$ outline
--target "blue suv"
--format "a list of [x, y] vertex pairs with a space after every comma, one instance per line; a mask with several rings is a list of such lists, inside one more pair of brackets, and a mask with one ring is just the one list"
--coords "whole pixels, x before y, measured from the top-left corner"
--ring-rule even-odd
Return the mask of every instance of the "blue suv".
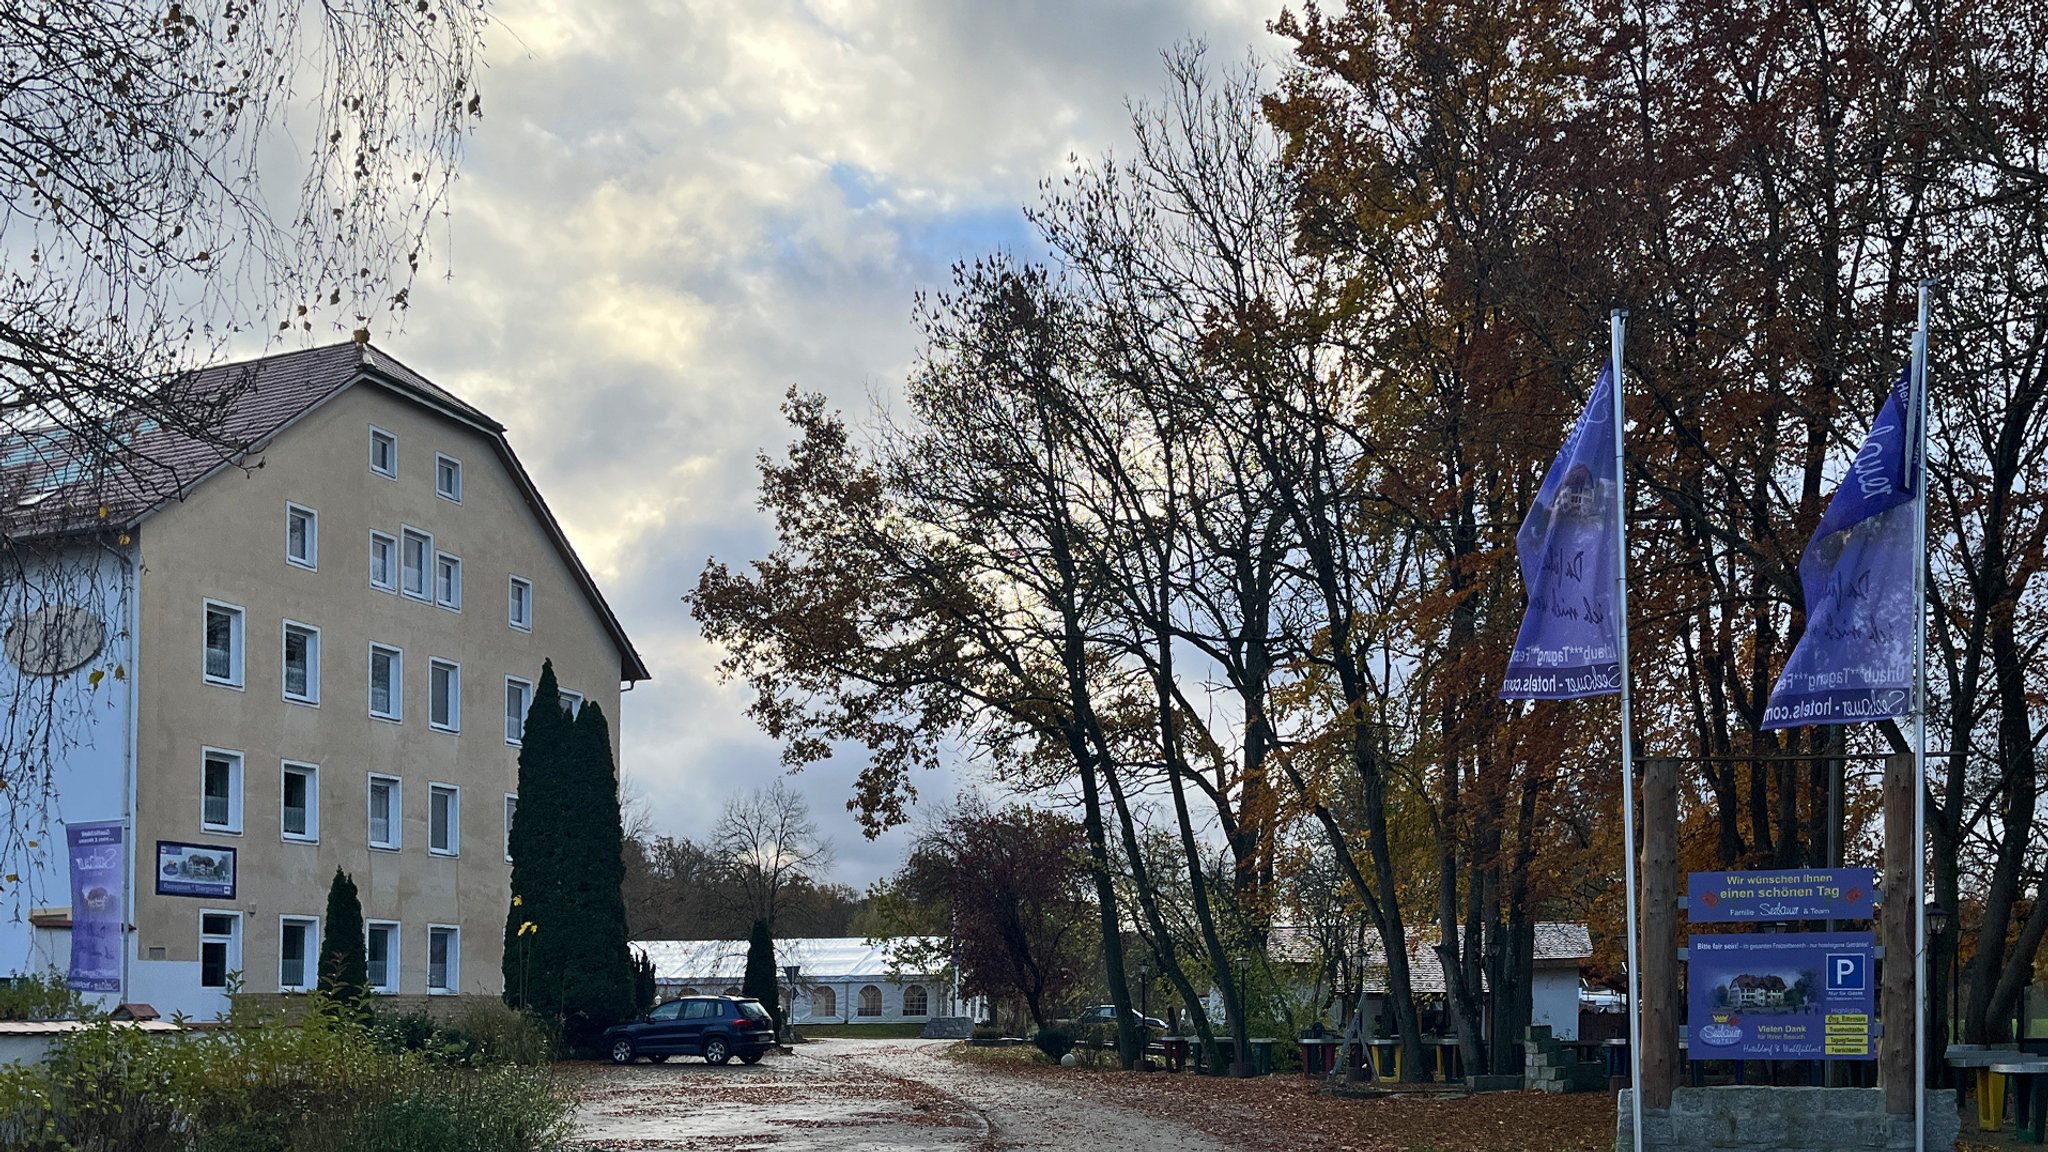
[[747, 1064], [757, 1063], [776, 1042], [772, 1017], [757, 999], [723, 996], [690, 996], [667, 1001], [638, 1019], [612, 1026], [604, 1033], [604, 1044], [614, 1064], [630, 1064], [642, 1055], [660, 1063], [670, 1056], [700, 1055], [711, 1065], [725, 1065], [734, 1055]]

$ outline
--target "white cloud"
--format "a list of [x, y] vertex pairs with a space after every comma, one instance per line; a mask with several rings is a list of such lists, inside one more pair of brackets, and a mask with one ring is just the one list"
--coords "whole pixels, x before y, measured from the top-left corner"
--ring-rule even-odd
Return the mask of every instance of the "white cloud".
[[[1090, 157], [1124, 143], [1125, 98], [1159, 89], [1159, 52], [1189, 34], [1206, 38], [1222, 57], [1280, 49], [1262, 30], [1277, 2], [1157, 0], [962, 3], [957, 0], [709, 0], [638, 4], [559, 0], [504, 0], [484, 90], [486, 116], [453, 201], [442, 264], [453, 276], [420, 283], [406, 330], [378, 342], [499, 418], [656, 673], [622, 704], [623, 770], [663, 831], [702, 836], [724, 797], [778, 773], [775, 749], [743, 718], [744, 693], [716, 682], [715, 659], [680, 602], [708, 556], [744, 562], [771, 543], [753, 502], [753, 455], [787, 441], [776, 406], [789, 385], [824, 392], [849, 409], [895, 387], [917, 351], [909, 319], [913, 292], [942, 284], [950, 262], [1029, 241], [1019, 208], [1071, 153]], [[857, 763], [841, 759], [797, 779], [840, 847], [842, 879], [861, 885], [895, 865], [900, 844], [865, 845], [842, 807]], [[950, 797], [956, 782], [923, 781], [926, 796]]]

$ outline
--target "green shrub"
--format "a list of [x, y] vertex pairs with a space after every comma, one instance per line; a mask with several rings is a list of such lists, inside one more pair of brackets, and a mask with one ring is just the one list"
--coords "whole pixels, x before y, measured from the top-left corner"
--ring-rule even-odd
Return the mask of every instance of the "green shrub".
[[[172, 1035], [150, 1034], [102, 1022], [64, 1038], [41, 1064], [0, 1068], [0, 1147], [36, 1152], [106, 1149], [142, 1152], [386, 1152], [434, 1149], [449, 1152], [554, 1152], [568, 1137], [568, 1097], [545, 1068], [487, 1064], [491, 1042], [464, 1036], [462, 1061], [447, 1060], [447, 1030], [422, 1029], [410, 1016], [387, 1017], [381, 1032], [314, 1010], [297, 1022], [238, 1008], [220, 1028]], [[425, 1033], [444, 1050], [395, 1048], [392, 1041]]]
[[997, 1041], [1005, 1038], [1006, 1034], [1005, 1030], [999, 1027], [983, 1025], [973, 1027], [972, 1040], [980, 1042]]
[[89, 1014], [80, 995], [70, 989], [62, 973], [52, 970], [44, 974], [17, 975], [0, 982], [0, 1021], [41, 1021], [83, 1018]]
[[382, 1050], [393, 1053], [417, 1053], [435, 1062], [468, 1067], [502, 1064], [535, 1065], [550, 1061], [556, 1045], [548, 1030], [531, 1016], [495, 1002], [479, 1002], [464, 1008], [452, 1021], [444, 1023], [420, 1011], [396, 1012], [372, 1012], [368, 1032]]
[[1038, 1031], [1033, 1038], [1033, 1043], [1051, 1062], [1058, 1063], [1074, 1046], [1074, 1038], [1067, 1032], [1059, 1029], [1047, 1028]]

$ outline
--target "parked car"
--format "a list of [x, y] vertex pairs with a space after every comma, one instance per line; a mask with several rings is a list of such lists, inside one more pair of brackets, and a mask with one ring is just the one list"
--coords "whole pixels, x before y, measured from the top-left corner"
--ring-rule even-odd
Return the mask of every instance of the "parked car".
[[[1082, 1011], [1073, 1022], [1076, 1026], [1094, 1026], [1113, 1027], [1116, 1019], [1115, 1009], [1113, 1005], [1104, 1004], [1090, 1007]], [[1141, 1016], [1136, 1009], [1129, 1009], [1130, 1017], [1135, 1025], [1163, 1033], [1167, 1026], [1163, 1020], [1147, 1016]]]
[[773, 1019], [763, 1005], [756, 999], [724, 996], [688, 996], [666, 1001], [637, 1019], [612, 1026], [603, 1035], [604, 1046], [614, 1063], [627, 1065], [643, 1055], [658, 1063], [672, 1056], [699, 1055], [709, 1064], [722, 1065], [735, 1056], [747, 1064], [757, 1063], [776, 1042]]

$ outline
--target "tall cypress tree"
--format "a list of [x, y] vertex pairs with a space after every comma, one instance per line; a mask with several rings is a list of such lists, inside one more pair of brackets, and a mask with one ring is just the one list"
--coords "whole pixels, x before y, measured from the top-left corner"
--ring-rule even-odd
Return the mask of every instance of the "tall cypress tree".
[[365, 928], [357, 886], [347, 873], [337, 868], [328, 896], [317, 970], [318, 989], [327, 997], [333, 1011], [345, 1017], [359, 1017], [365, 1005], [368, 985]]
[[759, 1000], [774, 1019], [778, 1036], [782, 1031], [783, 1022], [771, 929], [766, 918], [758, 918], [753, 922], [742, 988], [743, 995]]
[[635, 1001], [633, 959], [630, 952], [624, 898], [623, 822], [608, 721], [597, 702], [585, 702], [573, 723], [563, 783], [569, 794], [561, 816], [564, 831], [563, 900], [560, 913], [564, 920], [562, 1013], [565, 1037], [573, 1047], [588, 1047], [606, 1026], [633, 1015]]
[[567, 784], [573, 732], [570, 719], [564, 714], [552, 662], [545, 662], [525, 721], [518, 760], [517, 803], [508, 842], [512, 858], [511, 901], [506, 920], [502, 964], [505, 1002], [547, 1016], [559, 1015], [562, 992], [560, 950], [565, 943], [561, 919], [563, 875], [567, 867], [565, 817], [573, 810]]

